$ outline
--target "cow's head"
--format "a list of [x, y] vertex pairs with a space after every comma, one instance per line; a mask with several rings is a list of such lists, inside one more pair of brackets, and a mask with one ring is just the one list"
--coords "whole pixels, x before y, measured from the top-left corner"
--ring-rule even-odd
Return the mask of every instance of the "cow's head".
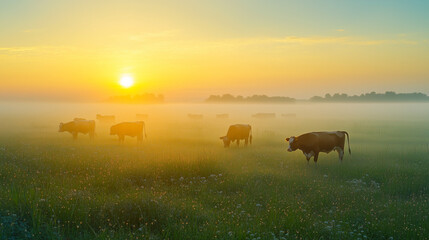
[[298, 149], [298, 145], [296, 137], [293, 136], [289, 138], [284, 139], [288, 142], [289, 142], [289, 145], [287, 150], [290, 152], [294, 151]]
[[59, 125], [59, 129], [58, 132], [64, 132], [63, 125], [65, 125], [61, 122]]
[[221, 140], [223, 140], [224, 145], [225, 149], [227, 147], [229, 147], [231, 140], [226, 136], [220, 137]]
[[116, 135], [117, 134], [117, 130], [115, 126], [112, 126], [110, 129], [110, 135]]

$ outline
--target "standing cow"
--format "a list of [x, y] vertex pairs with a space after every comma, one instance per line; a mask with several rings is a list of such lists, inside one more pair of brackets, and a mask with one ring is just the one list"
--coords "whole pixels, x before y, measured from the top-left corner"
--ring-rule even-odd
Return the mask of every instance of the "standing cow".
[[137, 143], [141, 143], [143, 139], [143, 131], [144, 133], [145, 138], [147, 138], [145, 128], [145, 123], [142, 121], [138, 121], [136, 122], [124, 122], [114, 125], [110, 128], [110, 135], [117, 135], [119, 138], [119, 142], [124, 142], [124, 140], [125, 136], [136, 137], [137, 137]]
[[291, 152], [300, 149], [306, 157], [308, 163], [310, 158], [314, 156], [314, 162], [317, 163], [318, 157], [320, 152], [328, 153], [334, 150], [338, 152], [340, 163], [342, 161], [344, 154], [345, 137], [347, 136], [349, 154], [351, 154], [349, 139], [349, 134], [344, 131], [336, 131], [332, 132], [312, 132], [301, 135], [297, 137], [293, 136], [285, 140], [289, 142], [288, 151]]
[[250, 125], [246, 124], [236, 124], [230, 126], [226, 135], [227, 136], [220, 137], [221, 141], [222, 139], [225, 147], [229, 147], [230, 143], [235, 141], [237, 142], [237, 146], [239, 146], [239, 141], [243, 139], [245, 140], [245, 146], [247, 146], [249, 140], [251, 145], [252, 141], [252, 130]]
[[95, 121], [93, 120], [88, 120], [81, 118], [75, 118], [74, 120], [66, 123], [60, 123], [59, 128], [59, 132], [68, 132], [72, 134], [74, 140], [76, 140], [77, 139], [78, 133], [89, 134], [90, 139], [93, 139], [95, 134]]
[[106, 115], [96, 114], [96, 119], [99, 120], [100, 123], [114, 123], [115, 121], [115, 116], [113, 115]]

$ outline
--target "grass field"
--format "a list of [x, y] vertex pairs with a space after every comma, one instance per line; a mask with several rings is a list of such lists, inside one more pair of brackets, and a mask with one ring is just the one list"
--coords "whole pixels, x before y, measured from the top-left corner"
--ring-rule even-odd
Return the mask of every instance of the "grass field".
[[[395, 118], [372, 117], [348, 118], [335, 116], [316, 118], [294, 110], [298, 112], [297, 118], [268, 120], [240, 119], [225, 120], [205, 119], [199, 122], [183, 119], [167, 119], [147, 122], [149, 139], [139, 146], [131, 137], [122, 145], [106, 134], [107, 126], [97, 127], [97, 138], [91, 142], [86, 135], [73, 142], [70, 135], [57, 133], [57, 119], [43, 120], [14, 132], [6, 128], [0, 140], [0, 239], [7, 239], [402, 239], [427, 239], [429, 235], [429, 125], [427, 116]], [[312, 161], [308, 166], [301, 152], [287, 153], [284, 138], [313, 130], [347, 130], [350, 134], [352, 156], [346, 154], [343, 163], [339, 163], [337, 153], [321, 154], [317, 166]], [[254, 144], [247, 148], [233, 146], [229, 149], [224, 149], [218, 137], [224, 135], [228, 125], [236, 122], [250, 122], [254, 130]], [[408, 113], [404, 110], [397, 115]]]

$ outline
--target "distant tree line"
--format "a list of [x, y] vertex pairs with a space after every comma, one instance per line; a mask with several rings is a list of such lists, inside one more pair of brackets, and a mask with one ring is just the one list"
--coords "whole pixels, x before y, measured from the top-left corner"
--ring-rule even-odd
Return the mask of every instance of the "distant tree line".
[[294, 98], [279, 96], [270, 96], [272, 97], [265, 95], [256, 95], [244, 97], [239, 95], [238, 96], [234, 96], [230, 94], [225, 94], [221, 95], [210, 95], [205, 101], [205, 102], [214, 103], [218, 102], [225, 103], [290, 103], [295, 102]]
[[156, 95], [151, 93], [143, 93], [145, 94], [140, 94], [132, 96], [131, 95], [119, 96], [114, 96], [110, 97], [107, 101], [109, 102], [118, 103], [163, 103], [164, 101], [164, 96], [160, 94]]
[[[303, 101], [318, 102], [429, 102], [429, 96], [423, 93], [398, 93], [391, 91], [387, 91], [384, 93], [378, 93], [374, 92], [366, 93], [358, 95], [348, 95], [344, 93], [336, 93], [332, 95], [328, 93], [323, 97], [319, 96], [315, 96]], [[211, 95], [204, 101], [211, 103], [280, 103], [293, 103], [297, 100], [289, 97], [281, 96], [254, 95], [245, 97], [239, 95], [235, 96], [230, 94], [224, 94], [222, 95]]]
[[396, 93], [392, 91], [387, 91], [384, 93], [378, 93], [374, 92], [357, 95], [353, 95], [349, 96], [349, 95], [343, 93], [341, 94], [337, 93], [332, 95], [328, 93], [324, 97], [318, 96], [310, 97], [310, 101], [315, 102], [422, 102], [429, 101], [429, 97], [425, 94], [421, 93]]

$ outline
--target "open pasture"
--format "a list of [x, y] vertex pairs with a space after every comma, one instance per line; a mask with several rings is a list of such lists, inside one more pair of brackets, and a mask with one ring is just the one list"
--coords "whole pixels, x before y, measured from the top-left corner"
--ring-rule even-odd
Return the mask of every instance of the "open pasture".
[[[429, 130], [427, 104], [403, 104], [261, 105], [152, 105], [143, 107], [123, 105], [61, 105], [30, 107], [23, 104], [13, 107], [4, 105], [0, 112], [2, 133], [0, 140], [0, 239], [7, 239], [426, 239], [429, 234]], [[137, 112], [147, 112], [151, 116], [146, 122], [148, 138], [139, 146], [134, 139], [127, 137], [124, 144], [118, 144], [117, 138], [108, 135], [108, 126], [97, 123], [95, 141], [90, 141], [88, 136], [80, 135], [75, 142], [68, 133], [57, 133], [58, 123], [77, 117], [93, 118], [102, 111], [116, 114], [119, 120], [134, 120]], [[344, 162], [339, 164], [336, 152], [320, 155], [317, 167], [311, 160], [308, 166], [302, 152], [287, 153], [284, 138], [315, 130], [344, 130], [349, 131], [352, 155], [345, 154]], [[254, 143], [246, 148], [233, 145], [226, 150], [218, 137], [225, 135], [228, 126], [235, 123], [248, 123], [253, 126]], [[252, 119], [251, 115], [258, 112], [275, 112], [279, 117], [283, 112], [297, 113], [295, 118]], [[202, 120], [187, 119], [187, 112], [200, 112], [205, 115]], [[229, 113], [229, 119], [216, 119], [216, 113]]]

